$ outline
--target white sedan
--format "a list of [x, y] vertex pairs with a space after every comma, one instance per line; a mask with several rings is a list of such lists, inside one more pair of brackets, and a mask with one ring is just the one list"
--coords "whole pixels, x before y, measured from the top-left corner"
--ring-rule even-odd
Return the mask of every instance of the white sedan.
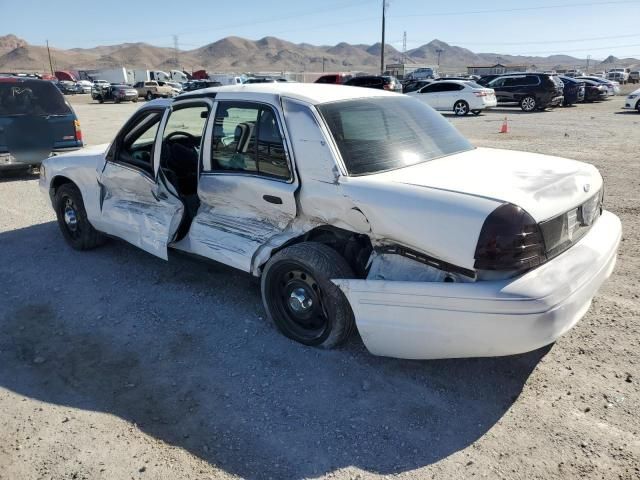
[[170, 248], [220, 262], [260, 278], [264, 309], [283, 334], [302, 344], [330, 348], [344, 341], [357, 328], [366, 347], [374, 354], [415, 359], [507, 355], [530, 351], [555, 341], [586, 313], [596, 292], [613, 270], [621, 234], [620, 219], [603, 209], [603, 180], [595, 166], [561, 158], [521, 152], [473, 147], [451, 124], [431, 108], [408, 96], [372, 89], [319, 84], [273, 83], [210, 88], [168, 99], [149, 101], [125, 124], [112, 143], [46, 159], [41, 166], [40, 186], [52, 202], [63, 237], [74, 250], [93, 249], [110, 237], [118, 237], [166, 261]]
[[637, 110], [640, 114], [640, 89], [637, 89], [628, 95], [625, 101], [625, 105], [624, 105], [623, 109], [632, 110]]
[[459, 116], [466, 115], [471, 112], [477, 115], [483, 110], [490, 108], [496, 107], [497, 101], [494, 89], [486, 88], [472, 81], [456, 80], [442, 80], [440, 81], [435, 81], [417, 91], [411, 92], [407, 94], [427, 104], [436, 110], [452, 112]]

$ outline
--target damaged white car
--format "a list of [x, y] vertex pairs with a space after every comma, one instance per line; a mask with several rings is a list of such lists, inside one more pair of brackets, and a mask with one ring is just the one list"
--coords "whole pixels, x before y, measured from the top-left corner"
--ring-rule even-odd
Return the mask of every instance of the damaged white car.
[[76, 250], [97, 247], [105, 236], [119, 237], [165, 260], [168, 247], [206, 257], [260, 277], [265, 309], [283, 334], [305, 345], [333, 347], [347, 338], [357, 328], [367, 348], [374, 354], [415, 359], [506, 355], [529, 351], [553, 342], [584, 315], [599, 287], [612, 272], [621, 235], [620, 219], [603, 209], [603, 179], [593, 166], [570, 160], [527, 153], [474, 147], [433, 109], [407, 96], [376, 90], [338, 86], [277, 83], [213, 88], [147, 103], [132, 116], [111, 144], [47, 159], [41, 170], [41, 186], [51, 198], [64, 237]]

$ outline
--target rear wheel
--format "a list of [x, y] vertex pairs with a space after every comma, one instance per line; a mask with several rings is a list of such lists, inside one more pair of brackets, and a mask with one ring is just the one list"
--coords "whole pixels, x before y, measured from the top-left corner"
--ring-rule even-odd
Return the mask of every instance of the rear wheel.
[[104, 100], [102, 96], [99, 96], [97, 99], [100, 104], [104, 103]]
[[537, 107], [537, 102], [534, 96], [525, 96], [520, 102], [520, 107], [522, 111], [529, 112], [533, 112]]
[[324, 244], [313, 242], [305, 242], [284, 248], [269, 261], [263, 273], [261, 284], [263, 302], [268, 315], [284, 335], [302, 344], [327, 348], [331, 348], [343, 342], [353, 331], [355, 324], [352, 310], [343, 293], [330, 279], [351, 278], [355, 275], [346, 260], [334, 250]]
[[470, 110], [467, 102], [463, 100], [459, 100], [454, 104], [453, 111], [457, 116], [463, 116], [468, 114]]
[[636, 110], [637, 108], [638, 113], [640, 113], [640, 100], [639, 100], [636, 105]]
[[149, 101], [153, 100], [154, 97], [151, 91], [148, 91], [145, 97], [147, 101]]
[[94, 248], [105, 242], [102, 234], [93, 228], [88, 220], [81, 193], [77, 187], [70, 182], [59, 187], [56, 192], [54, 199], [55, 209], [59, 226], [68, 244], [73, 248], [77, 250], [86, 250]]

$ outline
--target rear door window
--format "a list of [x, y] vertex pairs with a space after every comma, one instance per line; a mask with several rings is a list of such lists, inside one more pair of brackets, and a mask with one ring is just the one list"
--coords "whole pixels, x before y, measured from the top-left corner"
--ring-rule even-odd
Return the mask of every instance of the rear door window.
[[10, 78], [0, 79], [0, 115], [7, 116], [30, 115], [42, 116], [55, 115], [66, 115], [73, 114], [60, 91], [50, 82], [41, 80], [26, 80]]

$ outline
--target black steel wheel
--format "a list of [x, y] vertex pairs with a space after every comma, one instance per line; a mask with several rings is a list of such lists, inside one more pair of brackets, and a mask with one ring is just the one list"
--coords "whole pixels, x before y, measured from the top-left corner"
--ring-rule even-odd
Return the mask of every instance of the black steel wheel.
[[89, 223], [80, 191], [74, 184], [68, 183], [59, 187], [56, 192], [54, 199], [55, 209], [59, 226], [67, 242], [73, 248], [77, 250], [86, 250], [94, 248], [98, 246], [104, 242], [104, 237]]
[[277, 253], [268, 263], [263, 273], [261, 282], [263, 302], [269, 316], [284, 335], [302, 344], [327, 348], [331, 348], [341, 343], [352, 333], [355, 324], [351, 308], [345, 296], [331, 280], [339, 278], [353, 278], [353, 272], [345, 259], [334, 250], [323, 244], [312, 242], [304, 242], [286, 248]]

